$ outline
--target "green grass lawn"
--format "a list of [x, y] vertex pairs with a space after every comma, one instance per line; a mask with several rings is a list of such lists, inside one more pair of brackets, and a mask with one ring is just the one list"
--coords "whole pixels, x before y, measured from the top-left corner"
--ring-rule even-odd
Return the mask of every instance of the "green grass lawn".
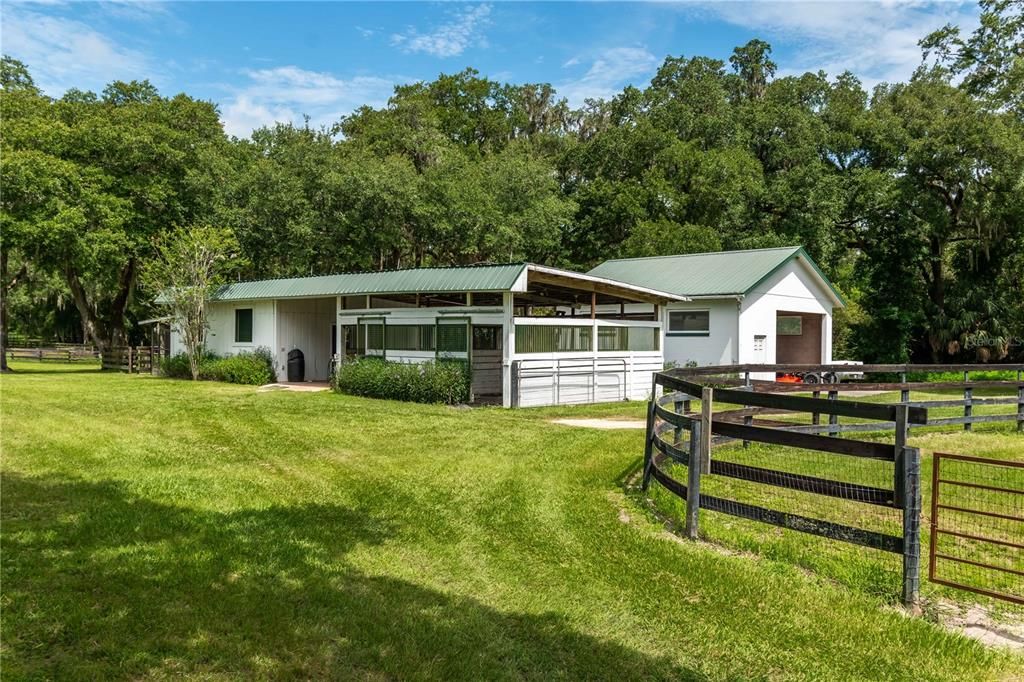
[[625, 483], [640, 466], [642, 432], [577, 429], [548, 423], [551, 416], [643, 415], [642, 405], [513, 411], [411, 405], [323, 394], [260, 392], [248, 387], [103, 373], [80, 367], [19, 363], [16, 374], [0, 377], [2, 412], [2, 630], [2, 666], [4, 679], [212, 678], [525, 679], [1014, 679], [1024, 674], [1023, 661], [887, 607], [885, 599], [777, 559], [727, 555], [705, 545], [674, 541]]

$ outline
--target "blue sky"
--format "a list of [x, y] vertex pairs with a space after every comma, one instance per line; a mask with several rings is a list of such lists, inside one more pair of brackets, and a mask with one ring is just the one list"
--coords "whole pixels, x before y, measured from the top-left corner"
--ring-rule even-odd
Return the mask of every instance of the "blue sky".
[[301, 121], [305, 113], [316, 124], [328, 124], [362, 104], [383, 105], [395, 84], [429, 79], [471, 66], [490, 78], [511, 82], [550, 82], [575, 105], [590, 97], [608, 97], [629, 83], [644, 87], [666, 55], [704, 55], [727, 59], [733, 48], [756, 36], [771, 42], [781, 75], [822, 68], [833, 74], [849, 68], [870, 87], [881, 81], [906, 79], [920, 62], [917, 39], [950, 21], [969, 29], [978, 23], [975, 2], [882, 1], [871, 2], [512, 3], [140, 2], [7, 2], [0, 5], [0, 42], [3, 52], [27, 62], [39, 86], [56, 97], [72, 86], [99, 91], [109, 80], [151, 79], [165, 95], [181, 91], [218, 103], [228, 133], [246, 137], [253, 127], [276, 121]]

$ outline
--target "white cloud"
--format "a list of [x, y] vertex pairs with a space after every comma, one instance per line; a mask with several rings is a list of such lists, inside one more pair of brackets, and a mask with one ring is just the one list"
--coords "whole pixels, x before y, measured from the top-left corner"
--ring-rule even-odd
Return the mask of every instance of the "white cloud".
[[309, 115], [312, 126], [329, 125], [362, 105], [381, 106], [387, 101], [398, 79], [364, 76], [342, 79], [328, 73], [304, 70], [294, 65], [275, 68], [245, 71], [248, 83], [235, 89], [232, 96], [222, 107], [222, 119], [227, 133], [241, 137], [247, 137], [254, 128], [279, 122], [301, 123], [304, 115]]
[[453, 13], [453, 20], [437, 27], [427, 33], [420, 33], [412, 26], [403, 33], [396, 33], [391, 36], [391, 44], [407, 52], [421, 52], [440, 57], [451, 57], [460, 55], [471, 45], [486, 46], [486, 40], [483, 34], [483, 29], [489, 22], [491, 6], [486, 3]]
[[800, 74], [806, 71], [822, 69], [834, 76], [848, 69], [859, 77], [869, 89], [879, 82], [906, 80], [921, 63], [921, 52], [917, 42], [932, 31], [948, 23], [954, 23], [969, 30], [977, 24], [976, 4], [972, 2], [937, 2], [888, 0], [871, 2], [820, 1], [703, 3], [689, 8], [748, 29], [768, 41], [779, 40], [801, 45], [798, 54], [780, 65], [780, 75]]
[[[580, 78], [562, 83], [556, 86], [558, 94], [567, 98], [572, 106], [580, 106], [587, 98], [599, 98], [608, 99], [619, 93], [625, 85], [632, 83], [640, 85], [646, 83], [659, 64], [659, 60], [645, 48], [635, 47], [618, 47], [607, 49], [594, 57], [590, 67]], [[570, 67], [581, 63], [581, 58], [575, 57], [566, 62], [563, 66]]]
[[145, 54], [119, 44], [114, 40], [80, 21], [39, 12], [24, 4], [3, 3], [0, 33], [4, 52], [26, 63], [38, 86], [52, 96], [59, 96], [72, 87], [99, 91], [111, 81], [141, 79], [159, 80], [159, 70]]

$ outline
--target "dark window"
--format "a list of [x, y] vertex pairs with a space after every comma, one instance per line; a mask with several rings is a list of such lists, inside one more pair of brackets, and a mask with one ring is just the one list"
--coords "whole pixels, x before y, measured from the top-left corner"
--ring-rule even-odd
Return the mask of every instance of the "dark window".
[[502, 326], [473, 326], [473, 350], [486, 351], [490, 350], [492, 351], [501, 349]]
[[351, 296], [342, 296], [342, 308], [346, 310], [359, 310], [367, 308], [367, 296], [363, 295], [355, 295]]
[[669, 326], [668, 330], [670, 333], [693, 334], [705, 334], [709, 333], [709, 311], [705, 310], [696, 310], [692, 311], [669, 311]]
[[252, 343], [253, 337], [253, 309], [235, 309], [235, 343]]
[[802, 316], [785, 316], [779, 315], [777, 318], [777, 335], [784, 336], [793, 336], [802, 335]]

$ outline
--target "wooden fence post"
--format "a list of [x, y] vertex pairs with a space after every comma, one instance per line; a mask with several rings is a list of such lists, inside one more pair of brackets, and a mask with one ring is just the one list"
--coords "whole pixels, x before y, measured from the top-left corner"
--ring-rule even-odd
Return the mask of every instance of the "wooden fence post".
[[[838, 415], [834, 414], [829, 414], [829, 426], [838, 426], [839, 422]], [[834, 401], [838, 399], [838, 391], [830, 390], [828, 393], [828, 400]], [[828, 436], [835, 436], [839, 433], [838, 429], [832, 429], [830, 428], [828, 432]]]
[[905, 405], [896, 405], [896, 415], [894, 427], [894, 500], [896, 506], [902, 508], [905, 502], [905, 496], [904, 453], [907, 448], [908, 434], [908, 419], [909, 407]]
[[[744, 375], [744, 386], [748, 388], [752, 387], [749, 370]], [[745, 415], [743, 419], [744, 426], [751, 426], [753, 423], [753, 415]], [[742, 444], [744, 449], [749, 448], [750, 444], [749, 440], [744, 440]], [[744, 404], [743, 409], [750, 409], [750, 406]]]
[[687, 486], [685, 528], [687, 537], [694, 540], [698, 539], [700, 497], [701, 455], [703, 436], [703, 422], [694, 421], [691, 427]]
[[130, 375], [132, 373], [133, 365], [133, 350], [131, 346], [127, 346], [127, 371]]
[[649, 401], [645, 435], [645, 443], [643, 469], [642, 478], [642, 490], [646, 491], [649, 487], [653, 455], [653, 447], [655, 416], [655, 401], [653, 399]]
[[[820, 413], [816, 412], [812, 412], [812, 425], [820, 425]], [[816, 390], [812, 392], [812, 398], [816, 399], [820, 399], [821, 392]]]
[[904, 468], [903, 472], [905, 495], [903, 510], [903, 585], [902, 598], [904, 606], [916, 609], [919, 598], [920, 576], [920, 527], [921, 501], [920, 472], [920, 451], [916, 448], [904, 448], [903, 460]]
[[711, 449], [712, 427], [713, 394], [714, 389], [710, 387], [703, 387], [701, 399], [701, 414], [700, 463], [701, 473], [710, 473]]
[[1024, 432], [1024, 386], [1019, 386], [1018, 389], [1017, 422], [1017, 432]]
[[[964, 417], [969, 421], [965, 421], [963, 427], [965, 431], [972, 431], [972, 424], [969, 420], [973, 413], [973, 407], [972, 403], [973, 391], [972, 387], [965, 387], [964, 392]], [[965, 384], [969, 382], [969, 372], [964, 370], [964, 380]]]
[[[683, 427], [677, 425], [674, 430], [674, 439], [673, 441], [675, 445], [679, 445], [682, 441]], [[682, 414], [683, 404], [684, 401], [678, 399], [674, 401], [674, 411], [678, 414]]]

